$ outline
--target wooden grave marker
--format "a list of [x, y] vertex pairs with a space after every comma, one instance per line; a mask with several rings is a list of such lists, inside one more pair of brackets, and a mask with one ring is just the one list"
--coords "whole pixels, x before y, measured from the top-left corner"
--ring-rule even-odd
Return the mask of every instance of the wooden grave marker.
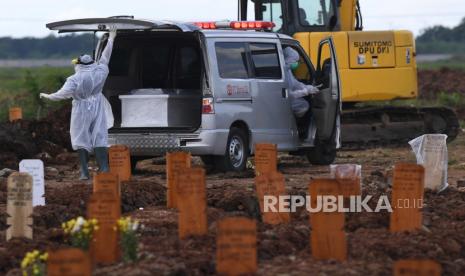
[[19, 173], [15, 172], [8, 177], [7, 190], [7, 224], [9, 227], [6, 232], [6, 241], [16, 237], [23, 237], [31, 239], [33, 238], [33, 231], [32, 227], [33, 223], [32, 215], [33, 211], [32, 200], [32, 192], [33, 180], [32, 176], [26, 173]]
[[395, 165], [393, 177], [392, 200], [391, 204], [393, 211], [390, 216], [390, 231], [395, 232], [410, 231], [420, 229], [422, 226], [422, 214], [421, 210], [422, 206], [424, 191], [424, 175], [425, 175], [423, 166], [414, 164], [400, 163]]
[[232, 217], [230, 218], [225, 218], [218, 222], [216, 244], [216, 272], [220, 275], [248, 275], [255, 274], [257, 270], [257, 230], [256, 221], [247, 218], [239, 217]]
[[259, 202], [262, 216], [262, 221], [265, 223], [274, 225], [284, 223], [290, 223], [290, 213], [286, 212], [284, 213], [267, 211], [265, 213], [264, 206], [264, 202], [265, 196], [272, 196], [279, 199], [279, 196], [283, 196], [286, 195], [285, 180], [284, 176], [278, 172], [273, 172], [269, 173], [266, 173], [256, 177], [255, 180], [255, 185], [257, 197]]
[[191, 167], [191, 154], [186, 152], [175, 152], [171, 153], [166, 153], [166, 167], [167, 189], [167, 208], [177, 208], [176, 193], [176, 180], [179, 169], [180, 170], [186, 169]]
[[179, 199], [177, 203], [179, 211], [178, 222], [178, 230], [179, 238], [183, 239], [189, 236], [196, 235], [206, 235], [208, 231], [206, 209], [206, 195], [205, 172], [204, 168], [190, 168], [179, 171], [178, 172], [176, 184], [176, 198]]
[[257, 176], [258, 176], [264, 173], [273, 172], [277, 172], [277, 146], [274, 144], [255, 144], [255, 158], [254, 156], [255, 163], [255, 172]]
[[118, 179], [118, 175], [111, 173], [99, 173], [94, 176], [93, 181], [93, 191], [94, 193], [101, 192], [106, 192], [114, 194], [120, 201], [121, 195], [121, 188], [120, 183]]
[[23, 108], [17, 107], [13, 107], [9, 109], [9, 120], [10, 122], [14, 122], [23, 118], [22, 109]]
[[400, 260], [395, 262], [394, 267], [394, 276], [441, 276], [441, 265], [435, 261], [429, 260], [416, 260], [412, 259], [410, 260]]
[[48, 251], [47, 268], [47, 276], [90, 276], [92, 271], [90, 258], [85, 252], [79, 249], [75, 248], [70, 248], [68, 249], [62, 249], [54, 251]]
[[131, 178], [131, 160], [129, 147], [125, 145], [112, 145], [109, 150], [109, 158], [110, 172], [114, 174], [118, 175], [119, 181], [129, 181]]
[[361, 195], [361, 166], [353, 164], [343, 164], [339, 165], [331, 165], [330, 167], [331, 173], [331, 177], [337, 180], [339, 184], [339, 188], [342, 193], [343, 197], [357, 196]]
[[45, 200], [44, 196], [45, 192], [44, 168], [44, 164], [43, 164], [42, 160], [22, 160], [19, 164], [19, 172], [26, 173], [30, 174], [33, 178], [32, 198], [33, 202], [33, 207], [38, 206], [45, 206]]
[[120, 254], [118, 233], [115, 229], [117, 222], [121, 215], [121, 211], [120, 202], [114, 194], [109, 192], [97, 192], [92, 194], [88, 204], [87, 215], [88, 219], [97, 219], [99, 228], [94, 234], [94, 236], [90, 246], [91, 254], [95, 263], [110, 264], [118, 261]]
[[[326, 260], [333, 259], [341, 261], [345, 261], [347, 258], [347, 244], [346, 235], [344, 231], [345, 219], [345, 214], [336, 211], [334, 212], [324, 212], [322, 210], [319, 212], [314, 212], [310, 213], [310, 224], [312, 229], [311, 234], [311, 240], [312, 256], [318, 260]], [[309, 186], [309, 193], [311, 197], [311, 206], [316, 209], [318, 196], [335, 196], [337, 197], [342, 194], [339, 183], [334, 179], [314, 179]]]

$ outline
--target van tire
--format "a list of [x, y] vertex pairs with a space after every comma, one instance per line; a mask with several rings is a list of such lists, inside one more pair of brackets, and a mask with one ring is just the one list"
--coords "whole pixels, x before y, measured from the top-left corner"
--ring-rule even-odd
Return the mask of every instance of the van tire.
[[234, 171], [238, 172], [243, 171], [246, 169], [247, 162], [249, 155], [248, 136], [245, 130], [233, 126], [230, 130], [224, 156], [215, 156], [215, 167], [217, 170], [225, 172], [230, 171]]
[[309, 162], [313, 165], [331, 165], [335, 160], [337, 155], [337, 151], [335, 146], [331, 143], [318, 143], [315, 147], [308, 151], [306, 155]]

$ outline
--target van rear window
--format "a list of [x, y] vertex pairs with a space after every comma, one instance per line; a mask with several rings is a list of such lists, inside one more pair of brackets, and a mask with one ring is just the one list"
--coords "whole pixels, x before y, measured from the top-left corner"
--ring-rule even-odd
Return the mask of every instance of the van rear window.
[[248, 77], [247, 65], [246, 44], [239, 42], [240, 43], [232, 42], [219, 42], [215, 44], [218, 63], [220, 76], [223, 78], [232, 78], [247, 79]]
[[255, 78], [274, 79], [281, 79], [282, 76], [278, 53], [276, 44], [260, 43], [251, 43], [250, 48], [252, 60], [254, 67], [255, 75], [254, 73]]

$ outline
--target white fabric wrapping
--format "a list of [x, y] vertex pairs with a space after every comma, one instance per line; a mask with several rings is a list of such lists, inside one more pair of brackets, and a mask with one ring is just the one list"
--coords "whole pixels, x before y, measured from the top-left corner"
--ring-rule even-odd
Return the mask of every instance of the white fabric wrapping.
[[423, 165], [425, 169], [425, 187], [437, 191], [442, 191], [448, 187], [447, 179], [448, 165], [447, 134], [427, 134], [416, 138], [409, 142], [412, 149], [416, 156], [417, 164]]

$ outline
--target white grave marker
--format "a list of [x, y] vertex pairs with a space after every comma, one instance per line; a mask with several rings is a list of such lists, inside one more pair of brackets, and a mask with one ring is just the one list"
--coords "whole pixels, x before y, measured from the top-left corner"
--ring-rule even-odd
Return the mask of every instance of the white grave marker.
[[22, 160], [19, 165], [19, 172], [24, 173], [30, 174], [33, 178], [33, 207], [38, 206], [45, 206], [45, 200], [44, 195], [45, 191], [44, 186], [45, 183], [44, 178], [44, 163], [40, 160]]

